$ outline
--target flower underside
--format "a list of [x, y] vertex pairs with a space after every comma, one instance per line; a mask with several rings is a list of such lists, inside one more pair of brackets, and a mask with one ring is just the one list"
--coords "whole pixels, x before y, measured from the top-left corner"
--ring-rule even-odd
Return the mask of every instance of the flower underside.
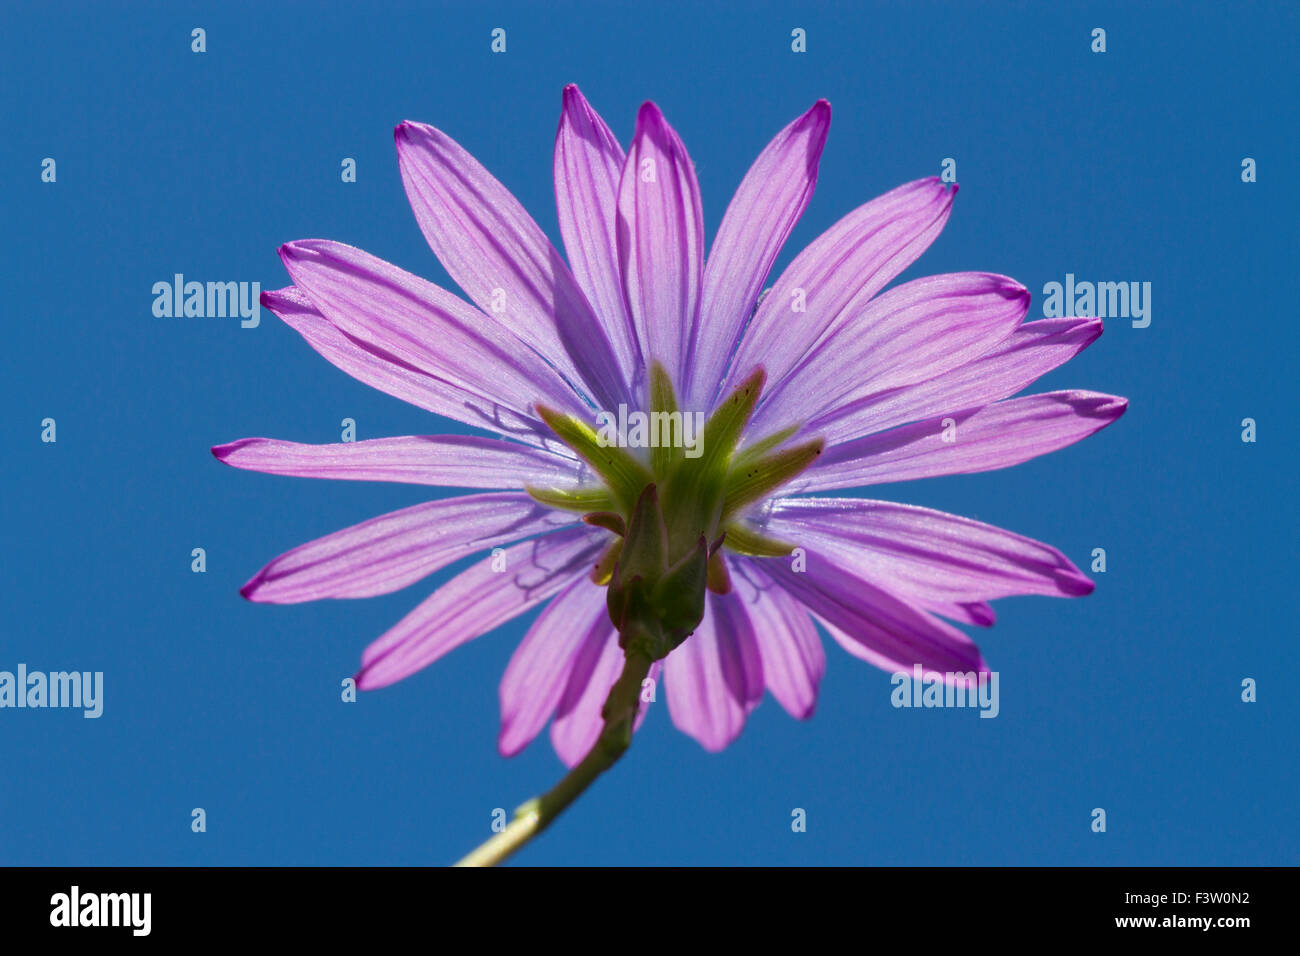
[[251, 437], [212, 448], [225, 465], [279, 475], [477, 489], [390, 512], [295, 547], [272, 560], [239, 590], [250, 601], [275, 604], [390, 594], [489, 547], [493, 555], [446, 580], [365, 649], [355, 681], [363, 691], [392, 685], [541, 604], [501, 679], [501, 754], [518, 754], [549, 722], [555, 751], [575, 772], [611, 740], [623, 746], [649, 708], [640, 705], [639, 681], [661, 681], [671, 721], [712, 753], [731, 744], [766, 691], [797, 720], [813, 715], [826, 665], [821, 633], [855, 656], [892, 673], [922, 668], [957, 679], [989, 671], [977, 645], [959, 626], [992, 626], [992, 600], [1021, 594], [1081, 597], [1095, 586], [1059, 549], [1004, 529], [933, 509], [825, 492], [1008, 468], [1075, 443], [1119, 418], [1124, 398], [1076, 389], [1019, 394], [1097, 339], [1099, 318], [1027, 319], [1031, 295], [1020, 282], [992, 272], [947, 273], [894, 284], [945, 228], [957, 190], [936, 176], [906, 183], [848, 211], [775, 273], [775, 263], [813, 194], [831, 113], [823, 100], [785, 126], [754, 159], [707, 244], [699, 184], [686, 146], [653, 102], [640, 107], [631, 145], [622, 144], [574, 85], [565, 88], [553, 168], [562, 253], [512, 194], [447, 133], [407, 121], [394, 130], [401, 178], [421, 232], [464, 298], [345, 243], [300, 239], [279, 249], [294, 284], [261, 300], [325, 359], [360, 382], [431, 413], [498, 435], [415, 435], [318, 445]]
[[[602, 441], [594, 428], [577, 418], [538, 404], [537, 411], [559, 440], [590, 466], [601, 482], [570, 488], [527, 487], [532, 498], [550, 507], [582, 513], [587, 523], [608, 529], [617, 536], [595, 564], [590, 578], [598, 585], [607, 586], [610, 615], [626, 647], [633, 647], [652, 660], [662, 659], [694, 630], [704, 614], [705, 591], [726, 594], [732, 587], [721, 551], [725, 548], [743, 555], [772, 557], [790, 554], [793, 546], [758, 533], [741, 520], [746, 509], [803, 471], [824, 449], [821, 437], [786, 446], [798, 427], [785, 428], [739, 449], [740, 441], [766, 381], [765, 371], [758, 367], [708, 417], [694, 457], [677, 443], [657, 443], [643, 460], [627, 449]], [[680, 413], [672, 383], [661, 364], [651, 363], [647, 403], [651, 416], [670, 416]]]

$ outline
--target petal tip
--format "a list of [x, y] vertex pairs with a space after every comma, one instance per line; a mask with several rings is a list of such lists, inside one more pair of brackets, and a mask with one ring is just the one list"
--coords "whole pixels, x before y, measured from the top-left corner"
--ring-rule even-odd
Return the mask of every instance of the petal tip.
[[377, 690], [392, 685], [416, 672], [420, 667], [414, 670], [389, 667], [387, 670], [382, 669], [386, 658], [382, 655], [368, 662], [363, 652], [362, 665], [355, 675], [354, 679], [359, 690], [368, 691]]
[[284, 243], [278, 247], [277, 253], [283, 263], [297, 262], [304, 258], [304, 253], [306, 250], [301, 240], [292, 241]]
[[1129, 403], [1127, 398], [1110, 394], [1081, 390], [1057, 393], [1058, 399], [1067, 403], [1076, 414], [1086, 417], [1106, 419], [1107, 424], [1121, 417], [1127, 409]]
[[824, 98], [820, 98], [809, 109], [803, 116], [805, 123], [823, 126], [829, 124], [831, 113], [831, 106], [828, 100]]
[[1092, 594], [1096, 589], [1096, 583], [1076, 570], [1072, 573], [1068, 572], [1061, 574], [1058, 580], [1063, 590], [1067, 596], [1080, 597]]
[[641, 105], [638, 111], [636, 124], [637, 132], [641, 132], [645, 127], [658, 127], [666, 125], [666, 120], [661, 110], [654, 101], [648, 100]]
[[933, 190], [932, 201], [939, 202], [951, 203], [959, 190], [959, 185], [956, 181], [949, 183], [944, 181], [940, 176], [932, 175], [905, 185], [915, 187]]
[[394, 141], [399, 154], [399, 165], [409, 160], [408, 149], [433, 148], [440, 145], [439, 134], [438, 130], [430, 125], [409, 120], [405, 120], [394, 127]]
[[1108, 416], [1113, 420], [1122, 416], [1127, 410], [1129, 403], [1127, 398], [1107, 395], [1101, 397], [1098, 406], [1098, 411], [1102, 412]]
[[990, 284], [992, 290], [1008, 300], [1020, 300], [1027, 306], [1032, 296], [1029, 289], [1017, 280], [1011, 277], [995, 273], [982, 273]]

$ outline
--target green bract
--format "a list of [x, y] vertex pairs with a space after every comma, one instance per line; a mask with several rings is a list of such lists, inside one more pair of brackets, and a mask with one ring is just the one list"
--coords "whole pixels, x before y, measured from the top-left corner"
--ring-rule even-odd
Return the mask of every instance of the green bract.
[[[796, 425], [736, 450], [765, 383], [765, 372], [759, 367], [722, 402], [705, 423], [697, 458], [670, 443], [652, 444], [644, 461], [627, 449], [604, 442], [593, 427], [575, 417], [538, 405], [538, 413], [559, 439], [592, 468], [601, 483], [573, 488], [527, 488], [535, 499], [548, 506], [582, 513], [586, 522], [609, 530], [618, 537], [595, 565], [591, 579], [608, 587], [609, 614], [625, 645], [652, 660], [662, 659], [697, 627], [703, 615], [706, 590], [725, 594], [732, 586], [720, 552], [724, 548], [755, 557], [789, 555], [793, 546], [764, 536], [743, 522], [743, 511], [804, 470], [821, 452], [824, 442], [819, 438], [788, 446], [783, 445], [799, 431]], [[651, 413], [678, 413], [677, 399], [669, 377], [657, 362], [651, 366], [647, 391]]]

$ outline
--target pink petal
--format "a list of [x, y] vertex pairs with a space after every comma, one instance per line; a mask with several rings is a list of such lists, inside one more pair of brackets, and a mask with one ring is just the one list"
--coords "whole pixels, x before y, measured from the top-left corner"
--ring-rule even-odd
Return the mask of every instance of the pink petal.
[[[962, 602], [946, 601], [924, 596], [908, 591], [908, 599], [923, 609], [940, 615], [958, 623], [987, 628], [993, 626], [996, 620], [996, 614], [991, 605], [986, 602]], [[895, 587], [901, 593], [905, 591], [902, 587]]]
[[742, 330], [750, 315], [776, 258], [813, 194], [821, 154], [830, 125], [830, 105], [821, 99], [814, 106], [779, 132], [750, 167], [726, 210], [706, 260], [698, 321], [694, 338], [692, 382], [686, 393], [686, 407], [707, 407], [721, 381]]
[[1003, 342], [1019, 326], [1029, 307], [1030, 295], [1022, 285], [1004, 276], [984, 273], [957, 273], [922, 278], [900, 285], [874, 298], [854, 321], [838, 326], [807, 354], [779, 386], [767, 391], [750, 427], [751, 434], [762, 436], [790, 424], [810, 422], [809, 431], [816, 431], [815, 421], [869, 398], [929, 380], [975, 360]]
[[425, 239], [454, 282], [494, 321], [501, 322], [603, 408], [613, 408], [628, 395], [610, 346], [567, 266], [541, 230], [515, 197], [463, 148], [443, 132], [423, 124], [404, 122], [395, 128], [399, 164], [408, 199]]
[[386, 514], [296, 547], [271, 561], [240, 590], [252, 602], [283, 604], [330, 598], [366, 597], [396, 591], [470, 554], [535, 534], [574, 524], [574, 517], [543, 507], [524, 493], [502, 492], [440, 499]]
[[617, 248], [627, 302], [643, 356], [661, 362], [675, 383], [684, 382], [687, 340], [696, 320], [704, 256], [701, 200], [694, 168], [682, 142], [654, 104], [647, 101], [639, 111], [633, 143], [625, 161], [619, 187]]
[[543, 360], [522, 346], [510, 333], [443, 289], [357, 248], [324, 240], [303, 240], [280, 247], [281, 258], [297, 285], [329, 321], [346, 334], [397, 363], [453, 386], [449, 396], [453, 401], [469, 391], [489, 410], [498, 404], [529, 418], [537, 400], [552, 402], [565, 410], [586, 411], [569, 388]]
[[607, 542], [609, 533], [582, 526], [519, 543], [505, 550], [504, 555], [483, 558], [447, 582], [365, 650], [356, 686], [366, 690], [387, 686], [422, 669], [456, 647], [491, 630], [554, 595], [567, 584], [590, 569], [601, 547]]
[[964, 633], [844, 567], [836, 555], [808, 549], [806, 571], [794, 572], [786, 558], [765, 559], [763, 569], [789, 594], [848, 639], [850, 652], [887, 671], [909, 671], [918, 663], [927, 671], [964, 673], [987, 670], [978, 648]]
[[[1091, 593], [1095, 586], [1066, 556], [1051, 546], [979, 521], [922, 507], [858, 498], [786, 498], [776, 501], [765, 524], [766, 532], [783, 540], [796, 541], [809, 550], [831, 554], [845, 567], [890, 589], [929, 600], [944, 602], [978, 602], [1011, 595], [1034, 594], [1069, 597]], [[977, 624], [988, 616], [979, 608], [956, 609], [957, 615]]]
[[[1075, 443], [1118, 419], [1127, 407], [1127, 399], [1086, 391], [1059, 391], [1006, 400], [977, 409], [957, 410], [952, 413], [828, 448], [815, 464], [792, 483], [791, 491], [815, 491], [997, 469], [1015, 465]], [[955, 425], [955, 441], [943, 441], [947, 421]]]
[[224, 463], [237, 468], [266, 473], [301, 477], [396, 482], [425, 485], [482, 488], [522, 488], [527, 484], [567, 484], [578, 480], [582, 467], [579, 461], [534, 448], [493, 438], [459, 435], [409, 436], [317, 445], [263, 438], [247, 438], [212, 448], [212, 454]]
[[630, 384], [636, 381], [640, 355], [631, 319], [626, 306], [619, 269], [616, 228], [619, 181], [626, 154], [612, 132], [575, 86], [571, 84], [563, 92], [563, 109], [554, 151], [554, 182], [560, 230], [574, 278], [591, 305], [597, 320], [609, 339], [624, 380]]
[[1102, 333], [1102, 322], [1098, 319], [1048, 319], [1023, 324], [993, 349], [975, 360], [923, 382], [887, 392], [879, 392], [826, 411], [809, 422], [805, 431], [822, 435], [831, 443], [846, 441], [936, 415], [953, 408], [975, 408], [1007, 398], [1078, 354]]
[[572, 670], [550, 730], [551, 745], [566, 766], [573, 767], [583, 759], [594, 745], [604, 726], [601, 712], [610, 690], [621, 674], [625, 659], [612, 624], [602, 633], [590, 633], [573, 662]]
[[381, 348], [345, 334], [321, 314], [301, 290], [291, 287], [262, 293], [261, 303], [301, 335], [321, 356], [360, 382], [421, 408], [468, 424], [493, 430], [536, 445], [546, 444], [551, 433], [532, 412], [507, 408], [495, 400], [400, 362]]
[[762, 659], [746, 604], [734, 594], [720, 595], [709, 593], [708, 600], [713, 620], [724, 680], [733, 697], [745, 705], [747, 712], [757, 706], [761, 700], [765, 684]]
[[592, 583], [587, 577], [580, 576], [546, 606], [511, 658], [499, 687], [502, 721], [498, 744], [502, 756], [515, 755], [535, 738], [557, 708], [573, 669], [578, 652], [589, 639], [597, 640], [609, 637], [611, 626], [606, 605], [606, 591]]
[[[922, 254], [946, 223], [957, 188], [949, 190], [936, 176], [903, 185], [849, 213], [809, 245], [790, 264], [759, 305], [740, 342], [726, 384], [717, 394], [726, 395], [759, 364], [767, 370], [769, 390], [781, 381], [828, 331], [860, 314], [867, 301]], [[806, 311], [794, 311], [801, 292]]]
[[[820, 616], [815, 616], [817, 620], [837, 644], [849, 654], [891, 674], [904, 673], [911, 678], [916, 663], [903, 668], [889, 658], [878, 653], [868, 645], [864, 644]], [[928, 670], [922, 665], [923, 672], [927, 674], [938, 674], [944, 684], [972, 686], [979, 679], [979, 675], [986, 672], [987, 668], [964, 671], [940, 671]]]
[[724, 596], [710, 594], [705, 618], [695, 632], [669, 654], [664, 664], [667, 700], [674, 725], [712, 752], [721, 751], [739, 735], [749, 713], [761, 698], [763, 687], [762, 660], [745, 607], [733, 594]]
[[765, 685], [789, 715], [799, 719], [812, 717], [826, 664], [824, 649], [810, 615], [763, 571], [761, 560], [731, 558], [735, 592], [743, 602], [753, 627], [754, 638], [760, 654]]

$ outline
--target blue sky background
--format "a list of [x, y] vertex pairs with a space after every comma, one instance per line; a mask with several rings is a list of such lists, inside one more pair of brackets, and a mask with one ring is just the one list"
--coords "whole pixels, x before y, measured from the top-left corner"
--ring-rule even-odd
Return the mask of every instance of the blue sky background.
[[[530, 864], [1296, 864], [1295, 564], [1296, 192], [1295, 8], [1288, 5], [1132, 4], [556, 4], [397, 5], [384, 17], [367, 4], [33, 4], [4, 12], [0, 40], [6, 349], [1, 353], [5, 609], [0, 668], [103, 670], [106, 708], [98, 721], [71, 711], [0, 710], [0, 864], [414, 864], [450, 862], [488, 835], [491, 816], [550, 786], [563, 770], [544, 737], [511, 761], [496, 755], [497, 683], [532, 614], [468, 645], [403, 683], [342, 704], [338, 682], [355, 671], [361, 650], [457, 568], [392, 596], [281, 607], [247, 604], [236, 589], [271, 557], [314, 537], [431, 496], [428, 488], [276, 478], [221, 467], [207, 448], [245, 435], [337, 442], [343, 417], [356, 419], [359, 438], [458, 430], [347, 378], [265, 310], [259, 329], [241, 329], [237, 319], [155, 319], [151, 285], [172, 277], [287, 285], [276, 245], [309, 236], [344, 240], [446, 285], [404, 199], [390, 131], [402, 118], [431, 122], [454, 136], [510, 187], [558, 244], [550, 160], [563, 84], [576, 81], [626, 143], [640, 102], [654, 98], [686, 142], [699, 171], [709, 238], [748, 164], [778, 128], [823, 96], [834, 118], [816, 193], [777, 266], [851, 208], [954, 157], [962, 190], [946, 232], [904, 277], [971, 269], [1008, 273], [1030, 287], [1040, 317], [1044, 283], [1065, 278], [1152, 282], [1151, 327], [1110, 320], [1100, 341], [1033, 390], [1078, 387], [1128, 396], [1128, 415], [1090, 440], [1011, 470], [871, 488], [870, 494], [970, 515], [1054, 543], [1086, 569], [1092, 548], [1105, 547], [1109, 566], [1089, 599], [1004, 599], [996, 627], [976, 635], [1000, 680], [1001, 712], [894, 710], [889, 677], [827, 643], [829, 666], [814, 719], [794, 722], [768, 697], [727, 752], [712, 756], [672, 727], [661, 695], [627, 758], [518, 860]], [[489, 53], [489, 31], [507, 28], [507, 54]], [[207, 574], [190, 573], [191, 548], [207, 549]], [[341, 158], [357, 158], [358, 182], [340, 182]], [[1090, 30], [1107, 29], [1108, 52], [1090, 53]], [[1258, 680], [1258, 703], [1240, 702], [1242, 678]], [[1256, 445], [1239, 440], [1244, 416], [1259, 422]], [[1107, 809], [1108, 833], [1090, 832], [1092, 808]], [[792, 28], [807, 30], [808, 53], [790, 52]], [[57, 419], [57, 444], [39, 441], [44, 417]], [[1245, 156], [1258, 160], [1258, 183], [1240, 181]], [[194, 26], [207, 29], [207, 53], [190, 52]], [[45, 156], [57, 159], [57, 183], [39, 181]], [[193, 807], [207, 810], [207, 833], [190, 832]], [[791, 833], [794, 807], [808, 811], [807, 833]]]

